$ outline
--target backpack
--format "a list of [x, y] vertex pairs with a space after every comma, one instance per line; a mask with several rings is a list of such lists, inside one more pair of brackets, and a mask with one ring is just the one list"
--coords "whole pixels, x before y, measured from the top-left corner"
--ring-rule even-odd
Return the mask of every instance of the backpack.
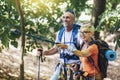
[[[107, 50], [111, 50], [110, 49], [108, 45], [105, 41], [99, 40], [94, 40], [90, 42], [89, 45], [96, 44], [98, 47], [99, 52], [98, 55], [98, 66], [100, 70], [102, 77], [102, 78], [106, 78], [107, 76], [108, 60], [105, 55]], [[89, 62], [98, 70], [94, 64], [94, 62], [91, 56], [89, 56], [88, 59]]]
[[[73, 42], [76, 48], [79, 49], [80, 46], [77, 44], [77, 36], [76, 36], [78, 32], [78, 30], [80, 27], [81, 26], [77, 24], [73, 24], [73, 36], [72, 34], [73, 38]], [[64, 26], [63, 25], [58, 34], [58, 38], [60, 42], [62, 38], [62, 36], [65, 30]]]

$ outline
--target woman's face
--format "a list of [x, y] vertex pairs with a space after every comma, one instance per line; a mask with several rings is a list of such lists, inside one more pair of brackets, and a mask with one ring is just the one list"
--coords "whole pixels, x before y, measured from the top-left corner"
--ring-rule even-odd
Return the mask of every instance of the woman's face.
[[79, 32], [80, 36], [81, 37], [83, 41], [88, 42], [91, 38], [93, 34], [92, 32], [85, 28], [81, 28]]

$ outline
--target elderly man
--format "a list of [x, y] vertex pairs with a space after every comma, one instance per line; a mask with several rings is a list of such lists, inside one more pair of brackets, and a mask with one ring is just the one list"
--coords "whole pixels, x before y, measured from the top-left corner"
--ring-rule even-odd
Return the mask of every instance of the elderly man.
[[[75, 24], [74, 23], [75, 19], [75, 15], [73, 11], [71, 10], [67, 10], [62, 16], [62, 20], [63, 24], [62, 28], [59, 30], [56, 36], [56, 38], [55, 42], [58, 43], [63, 43], [67, 45], [71, 45], [75, 47], [77, 48], [75, 49], [79, 48], [77, 47], [78, 45], [77, 40], [78, 42], [77, 36], [78, 30], [80, 27], [79, 25]], [[75, 55], [71, 52], [66, 49], [58, 49], [58, 47], [56, 45], [56, 44], [53, 46], [54, 47], [46, 51], [43, 51], [43, 55], [50, 55], [54, 54], [58, 52], [60, 52], [60, 64], [56, 67], [60, 67], [61, 69], [63, 68], [62, 72], [61, 70], [59, 74], [61, 75], [63, 71], [64, 72], [63, 76], [65, 80], [73, 80], [72, 77], [72, 72], [71, 74], [71, 75], [69, 75], [67, 74], [69, 73], [68, 70], [70, 70], [71, 73], [70, 67], [71, 65], [75, 64], [80, 65], [80, 61], [78, 56]], [[78, 69], [78, 67], [75, 68]], [[53, 80], [53, 78], [50, 79]], [[54, 74], [53, 76], [55, 76]], [[57, 80], [57, 78], [55, 79]]]

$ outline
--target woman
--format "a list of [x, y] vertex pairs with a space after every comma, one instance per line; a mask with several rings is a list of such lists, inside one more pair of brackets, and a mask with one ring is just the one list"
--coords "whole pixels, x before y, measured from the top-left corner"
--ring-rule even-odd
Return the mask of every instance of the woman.
[[[81, 66], [82, 71], [84, 71], [88, 73], [87, 79], [88, 77], [89, 79], [87, 80], [102, 80], [101, 77], [101, 76], [98, 65], [98, 46], [95, 44], [89, 45], [89, 44], [93, 39], [94, 31], [94, 27], [89, 24], [87, 24], [83, 25], [80, 29], [79, 34], [81, 38], [83, 41], [82, 45], [81, 46], [81, 50], [75, 50], [77, 49], [71, 46], [69, 46], [62, 44], [58, 44], [58, 47], [62, 48], [66, 48], [70, 51], [72, 51], [75, 55], [79, 56], [80, 60], [82, 63], [82, 68]], [[88, 59], [89, 56], [91, 56], [92, 60], [93, 58], [94, 64], [95, 66], [92, 65]], [[74, 80], [77, 80], [77, 76], [74, 76]]]

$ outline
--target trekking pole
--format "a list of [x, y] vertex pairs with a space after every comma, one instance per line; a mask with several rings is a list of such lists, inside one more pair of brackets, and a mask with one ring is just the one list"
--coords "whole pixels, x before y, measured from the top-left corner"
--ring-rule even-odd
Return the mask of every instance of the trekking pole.
[[64, 69], [64, 76], [65, 80], [67, 80], [67, 76], [66, 65], [65, 54], [63, 50], [64, 60], [64, 67], [63, 65]]
[[[40, 37], [32, 35], [33, 34], [25, 34], [26, 36], [31, 37], [34, 39], [35, 39], [47, 42], [54, 44], [55, 44], [55, 42], [51, 40], [45, 38], [41, 36]], [[20, 34], [22, 33], [18, 30], [15, 30], [14, 33], [16, 34]]]
[[38, 80], [40, 80], [40, 58], [43, 63], [42, 55], [42, 51], [44, 51], [42, 49], [38, 49], [39, 52], [40, 50], [40, 54], [38, 56]]
[[67, 74], [66, 67], [66, 63], [64, 63], [64, 76], [65, 80], [67, 80]]
[[37, 57], [39, 57], [38, 66], [38, 80], [40, 80], [40, 56]]

